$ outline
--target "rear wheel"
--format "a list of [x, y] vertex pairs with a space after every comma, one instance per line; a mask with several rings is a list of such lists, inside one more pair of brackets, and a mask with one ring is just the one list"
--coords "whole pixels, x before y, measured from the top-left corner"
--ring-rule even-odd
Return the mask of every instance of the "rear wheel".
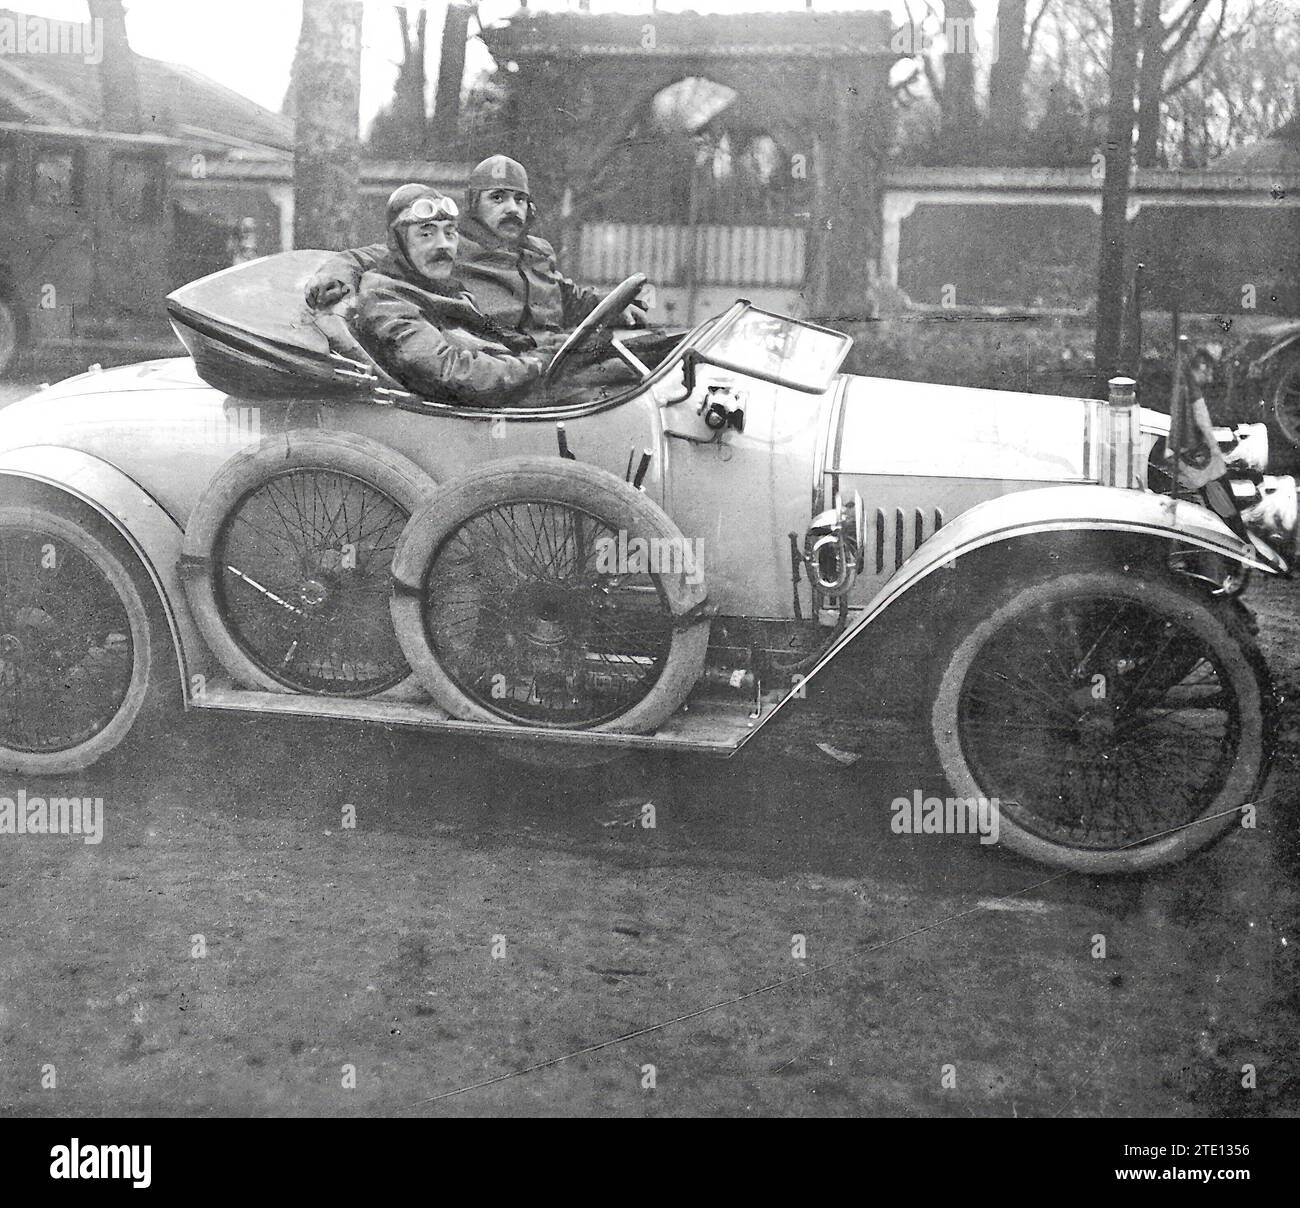
[[[587, 729], [634, 733], [655, 729], [682, 704], [702, 671], [708, 639], [708, 623], [681, 617], [704, 598], [702, 582], [689, 583], [684, 568], [651, 567], [623, 555], [641, 548], [684, 549], [683, 535], [657, 506], [611, 474], [580, 462], [531, 457], [494, 462], [474, 476], [447, 486], [408, 525], [394, 562], [393, 623], [407, 658], [434, 699], [457, 718], [543, 728]], [[540, 761], [589, 762], [608, 753], [580, 747], [522, 749], [512, 741], [509, 752]]]
[[30, 775], [60, 774], [87, 767], [116, 747], [136, 723], [149, 697], [160, 640], [131, 570], [114, 551], [70, 518], [44, 506], [0, 506], [0, 769]]
[[1014, 589], [956, 643], [941, 677], [932, 712], [932, 732], [947, 778], [959, 796], [997, 801], [1001, 841], [1021, 853], [1053, 865], [1093, 873], [1132, 872], [1177, 861], [1226, 833], [1240, 818], [1239, 807], [1254, 799], [1268, 772], [1273, 697], [1266, 667], [1245, 624], [1233, 607], [1170, 583], [1099, 569], [1032, 582]]
[[350, 697], [384, 694], [406, 699], [422, 696], [393, 632], [388, 607], [392, 556], [409, 515], [435, 490], [432, 479], [406, 458], [358, 435], [305, 429], [267, 439], [256, 449], [237, 454], [215, 475], [185, 529], [186, 591], [200, 629], [213, 652], [237, 683], [269, 691]]

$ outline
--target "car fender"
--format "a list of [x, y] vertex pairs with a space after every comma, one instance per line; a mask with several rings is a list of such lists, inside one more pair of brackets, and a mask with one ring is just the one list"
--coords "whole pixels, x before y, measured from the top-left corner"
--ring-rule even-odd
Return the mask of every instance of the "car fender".
[[1246, 567], [1274, 575], [1288, 572], [1286, 562], [1263, 542], [1245, 541], [1232, 532], [1220, 517], [1199, 504], [1151, 492], [1091, 485], [1066, 485], [1015, 492], [988, 500], [962, 513], [916, 549], [819, 660], [746, 737], [744, 743], [791, 699], [803, 696], [806, 684], [830, 663], [888, 608], [936, 571], [954, 565], [958, 559], [975, 551], [1024, 537], [1053, 532], [1108, 532], [1156, 537], [1218, 553]]
[[48, 486], [85, 504], [105, 519], [131, 548], [147, 573], [166, 618], [186, 702], [190, 700], [196, 677], [210, 675], [215, 668], [187, 607], [179, 573], [184, 527], [135, 481], [112, 464], [81, 451], [59, 446], [28, 446], [0, 452], [0, 479], [22, 479]]

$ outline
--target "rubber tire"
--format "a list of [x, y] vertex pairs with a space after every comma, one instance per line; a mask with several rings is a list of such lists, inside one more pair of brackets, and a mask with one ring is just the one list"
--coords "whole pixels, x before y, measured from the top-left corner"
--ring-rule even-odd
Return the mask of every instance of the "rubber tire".
[[1294, 447], [1300, 448], [1300, 418], [1293, 414], [1287, 415], [1285, 419], [1284, 394], [1300, 391], [1300, 351], [1291, 355], [1283, 362], [1273, 387], [1270, 410], [1278, 433]]
[[158, 698], [155, 676], [161, 674], [170, 641], [147, 607], [136, 576], [120, 557], [77, 521], [43, 505], [22, 506], [0, 506], [0, 527], [34, 528], [68, 544], [90, 560], [101, 571], [122, 602], [130, 625], [134, 659], [130, 683], [120, 708], [107, 725], [83, 743], [59, 752], [27, 752], [0, 746], [0, 771], [32, 776], [58, 775], [78, 771], [96, 763], [124, 740], [141, 717]]
[[[266, 673], [243, 650], [230, 633], [221, 614], [214, 581], [213, 550], [228, 514], [245, 496], [269, 478], [288, 469], [324, 469], [353, 474], [398, 501], [410, 516], [416, 513], [438, 488], [432, 478], [406, 457], [366, 437], [347, 432], [316, 429], [297, 429], [265, 438], [257, 447], [240, 451], [224, 464], [206, 487], [186, 525], [183, 548], [187, 567], [183, 585], [197, 626], [216, 659], [240, 686], [291, 695], [295, 690]], [[413, 673], [373, 698], [412, 701], [427, 699]]]
[[23, 326], [20, 312], [13, 302], [0, 295], [0, 378], [7, 377], [12, 373], [20, 359], [23, 346]]
[[[1240, 608], [1232, 601], [1212, 606], [1200, 593], [1165, 580], [1124, 574], [1110, 570], [1092, 570], [1024, 582], [1006, 592], [991, 605], [986, 616], [956, 641], [939, 678], [931, 713], [932, 738], [946, 776], [957, 797], [989, 797], [965, 759], [958, 736], [957, 711], [961, 686], [969, 667], [987, 639], [1013, 614], [1055, 598], [1068, 598], [1102, 591], [1175, 610], [1181, 623], [1208, 641], [1224, 658], [1224, 667], [1240, 700], [1242, 730], [1235, 763], [1218, 795], [1201, 816], [1209, 816], [1256, 799], [1268, 775], [1276, 707], [1269, 671]], [[1023, 855], [1052, 866], [1097, 875], [1130, 874], [1178, 862], [1223, 837], [1239, 821], [1239, 814], [1228, 813], [1216, 822], [1189, 826], [1148, 845], [1109, 851], [1074, 848], [1054, 842], [1021, 828], [1006, 813], [999, 816], [999, 842]]]
[[[493, 461], [475, 473], [444, 485], [423, 510], [412, 518], [397, 546], [392, 571], [399, 583], [422, 584], [431, 561], [442, 542], [467, 519], [494, 504], [525, 499], [579, 507], [630, 535], [683, 540], [680, 530], [656, 504], [613, 474], [585, 463], [554, 457], [525, 456]], [[710, 626], [703, 621], [676, 631], [659, 678], [644, 698], [621, 716], [589, 727], [596, 732], [643, 733], [655, 729], [674, 713], [687, 698], [703, 670]], [[464, 694], [442, 668], [428, 642], [423, 614], [422, 593], [398, 590], [391, 599], [393, 623], [404, 654], [434, 701], [456, 718], [506, 725], [503, 719]], [[503, 754], [541, 764], [586, 766], [618, 757], [622, 752], [575, 748], [561, 749], [553, 745], [511, 742], [500, 747]], [[704, 586], [659, 579], [677, 614], [704, 600]]]

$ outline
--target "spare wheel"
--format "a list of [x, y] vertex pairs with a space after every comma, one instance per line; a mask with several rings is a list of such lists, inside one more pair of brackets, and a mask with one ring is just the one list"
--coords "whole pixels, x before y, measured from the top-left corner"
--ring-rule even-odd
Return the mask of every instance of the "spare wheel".
[[671, 519], [647, 497], [607, 471], [573, 460], [531, 456], [494, 461], [471, 475], [443, 486], [407, 526], [393, 563], [392, 621], [406, 658], [433, 699], [456, 718], [527, 726], [639, 733], [654, 730], [683, 703], [703, 669], [708, 640], [703, 571], [696, 542], [689, 545]]
[[186, 526], [183, 559], [187, 597], [204, 638], [227, 672], [241, 685], [262, 690], [345, 697], [386, 696], [413, 700], [423, 696], [392, 630], [388, 607], [391, 563], [403, 526], [436, 488], [432, 479], [410, 460], [372, 440], [346, 432], [303, 429], [272, 436], [232, 457], [209, 483]]

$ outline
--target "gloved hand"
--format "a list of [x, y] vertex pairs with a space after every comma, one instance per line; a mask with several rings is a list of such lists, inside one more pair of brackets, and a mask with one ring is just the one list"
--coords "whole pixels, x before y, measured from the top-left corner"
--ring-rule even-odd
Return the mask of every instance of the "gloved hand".
[[551, 361], [553, 353], [540, 350], [532, 350], [519, 355], [521, 359], [531, 366], [535, 366], [539, 376], [544, 374]]
[[304, 290], [304, 296], [308, 306], [314, 310], [324, 310], [333, 306], [353, 292], [350, 282], [341, 278], [335, 273], [330, 271], [328, 265], [315, 273], [308, 281]]
[[620, 326], [631, 328], [639, 328], [648, 326], [648, 320], [645, 313], [647, 309], [646, 303], [639, 297], [632, 301], [620, 316]]

